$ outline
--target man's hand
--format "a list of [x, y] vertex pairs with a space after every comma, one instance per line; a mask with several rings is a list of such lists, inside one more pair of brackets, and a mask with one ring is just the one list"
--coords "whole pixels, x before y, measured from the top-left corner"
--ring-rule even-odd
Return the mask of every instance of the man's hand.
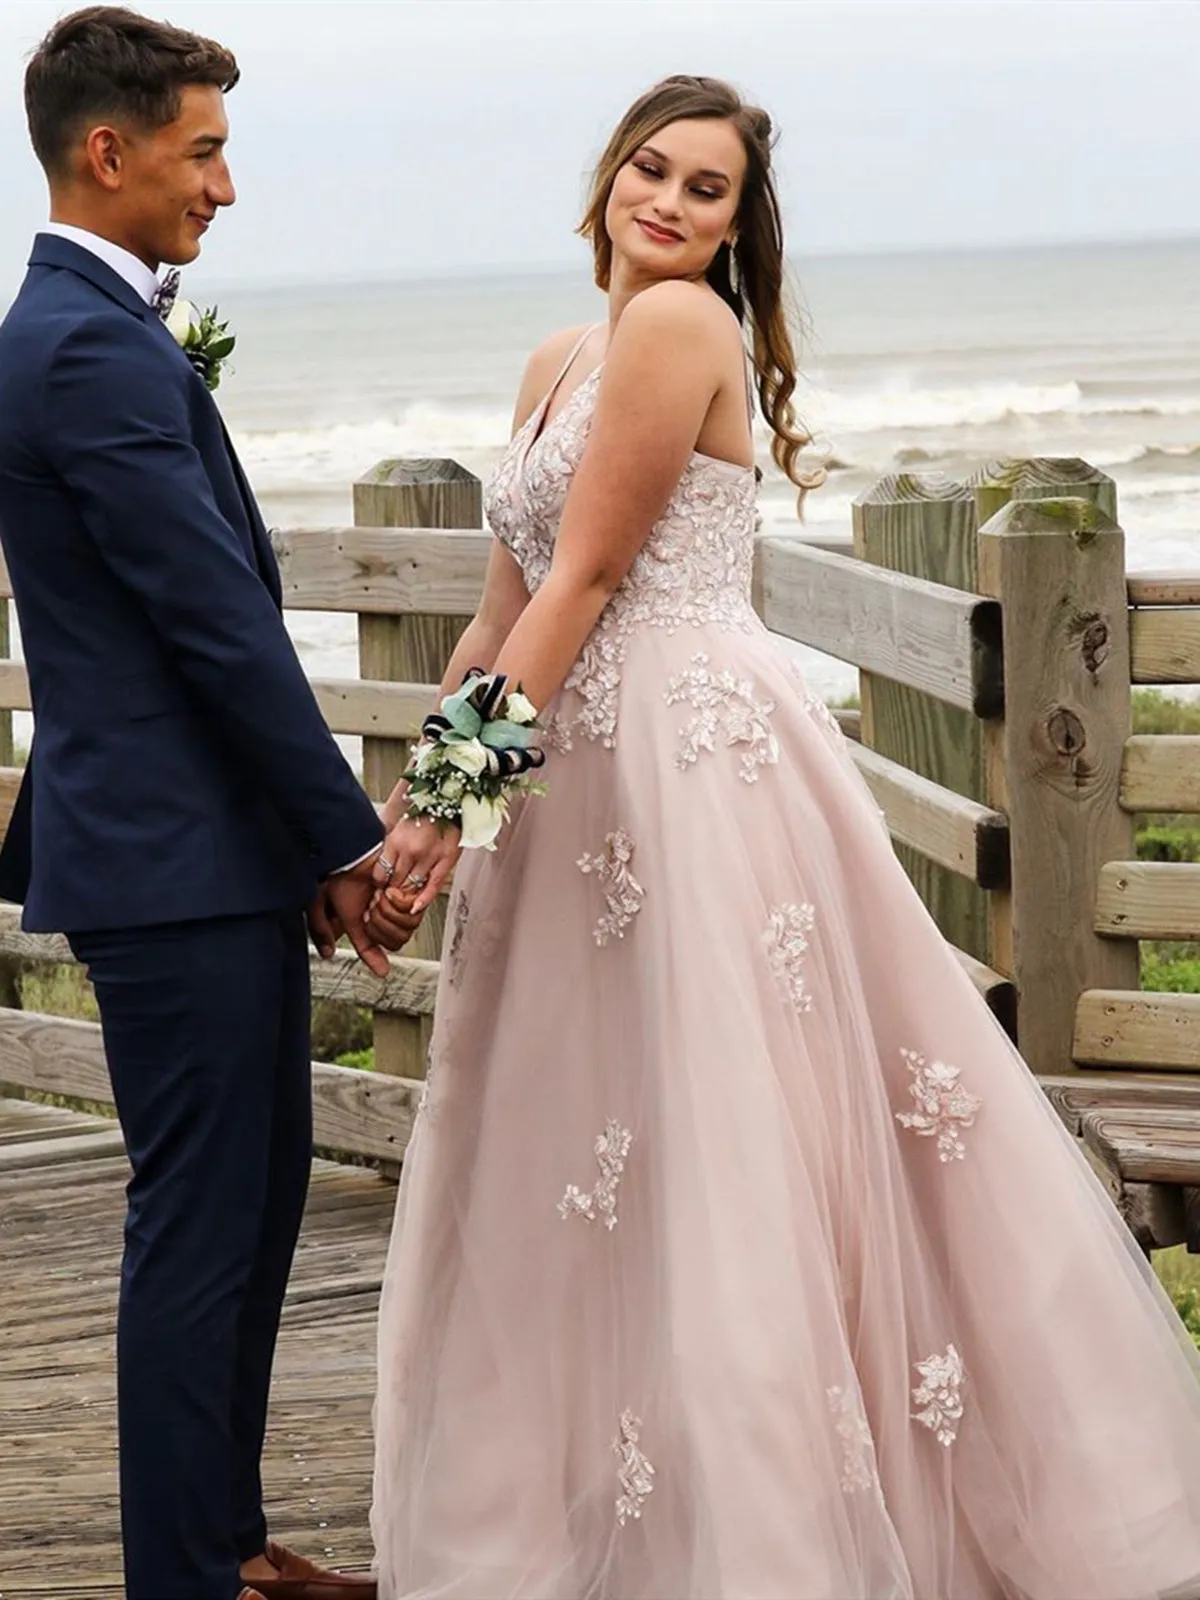
[[332, 960], [338, 940], [346, 931], [330, 902], [326, 885], [322, 884], [307, 913], [308, 930], [315, 949], [324, 960]]
[[377, 931], [369, 931], [366, 924], [367, 914], [377, 887], [373, 873], [378, 856], [374, 855], [346, 871], [332, 875], [323, 885], [326, 919], [330, 929], [337, 923], [343, 928], [360, 959], [379, 977], [386, 977], [390, 971], [386, 949], [381, 944]]
[[385, 889], [376, 888], [367, 916], [366, 926], [369, 937], [389, 950], [397, 950], [407, 943], [420, 926], [423, 914], [413, 912], [414, 891], [390, 887]]

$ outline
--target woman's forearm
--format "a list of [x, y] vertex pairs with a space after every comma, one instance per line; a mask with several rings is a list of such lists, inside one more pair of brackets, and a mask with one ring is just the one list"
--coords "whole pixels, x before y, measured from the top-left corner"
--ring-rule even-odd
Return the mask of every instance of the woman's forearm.
[[509, 631], [506, 627], [499, 626], [482, 616], [476, 616], [464, 631], [450, 658], [439, 689], [438, 701], [459, 688], [470, 667], [478, 667], [491, 672]]
[[[543, 708], [560, 688], [612, 593], [609, 584], [584, 585], [552, 572], [508, 630], [485, 616], [476, 616], [465, 630], [451, 658], [439, 690], [438, 700], [458, 689], [471, 666], [505, 673], [514, 688], [518, 683], [537, 708]], [[384, 814], [389, 828], [393, 827], [403, 813], [407, 785], [402, 779], [390, 797]]]
[[[473, 665], [491, 671], [509, 630], [478, 614], [465, 629], [451, 657], [436, 696], [435, 705], [460, 687], [467, 672]], [[389, 796], [384, 809], [385, 826], [389, 832], [397, 824], [404, 812], [408, 783], [402, 777]]]
[[518, 685], [540, 711], [562, 686], [612, 593], [609, 583], [581, 583], [569, 575], [552, 572], [522, 612], [495, 658], [493, 669], [506, 675], [511, 686]]

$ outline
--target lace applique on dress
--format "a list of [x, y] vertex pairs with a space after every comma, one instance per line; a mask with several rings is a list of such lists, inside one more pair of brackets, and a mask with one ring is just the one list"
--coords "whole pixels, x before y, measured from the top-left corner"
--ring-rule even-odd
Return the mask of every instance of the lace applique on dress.
[[556, 712], [546, 726], [542, 735], [542, 743], [549, 749], [559, 754], [569, 754], [573, 748], [573, 741], [570, 724], [561, 714]]
[[669, 680], [665, 696], [668, 706], [687, 701], [698, 713], [680, 730], [681, 748], [675, 758], [675, 765], [684, 771], [698, 760], [701, 749], [714, 753], [719, 737], [728, 748], [739, 744], [749, 746], [742, 752], [740, 777], [747, 783], [756, 783], [761, 767], [778, 763], [779, 746], [768, 720], [775, 707], [773, 700], [757, 700], [752, 682], [729, 671], [712, 672], [708, 653], [700, 652], [693, 656], [690, 667]]
[[815, 924], [815, 909], [810, 903], [788, 903], [772, 909], [763, 939], [770, 966], [784, 994], [801, 1013], [811, 1010], [812, 1000], [807, 988], [804, 966], [810, 945], [810, 937]]
[[594, 936], [597, 945], [604, 946], [613, 938], [623, 938], [627, 927], [640, 910], [646, 892], [632, 873], [631, 864], [635, 848], [633, 839], [623, 828], [607, 834], [603, 852], [597, 855], [583, 854], [576, 864], [585, 875], [595, 874], [601, 886], [608, 910], [595, 925]]
[[629, 1409], [621, 1415], [618, 1435], [612, 1447], [619, 1460], [618, 1479], [621, 1491], [616, 1503], [617, 1523], [622, 1527], [630, 1520], [640, 1520], [645, 1503], [654, 1489], [655, 1468], [639, 1448], [642, 1421]]
[[[570, 722], [585, 736], [611, 747], [615, 744], [621, 674], [631, 636], [640, 628], [714, 624], [747, 632], [761, 627], [750, 603], [756, 480], [751, 470], [695, 453], [686, 465], [668, 505], [608, 603], [566, 680], [565, 688], [578, 694], [582, 705]], [[554, 542], [571, 482], [587, 441], [600, 368], [583, 380], [538, 437], [529, 442], [540, 412], [517, 434], [487, 487], [486, 506], [490, 526], [518, 560], [530, 594], [541, 585], [550, 569]]]
[[827, 1398], [837, 1432], [842, 1443], [843, 1463], [840, 1478], [842, 1493], [849, 1495], [870, 1491], [877, 1486], [874, 1445], [870, 1426], [856, 1391], [838, 1386], [827, 1388]]
[[456, 987], [461, 976], [461, 964], [462, 952], [470, 911], [466, 890], [459, 890], [454, 902], [451, 918], [451, 928], [450, 939], [447, 951], [448, 973], [448, 982]]
[[963, 1361], [955, 1346], [951, 1343], [944, 1353], [935, 1354], [915, 1364], [915, 1369], [923, 1381], [912, 1390], [913, 1402], [919, 1409], [913, 1413], [913, 1419], [931, 1430], [940, 1444], [947, 1448], [955, 1441], [964, 1409], [962, 1394], [965, 1378]]
[[693, 456], [665, 512], [597, 622], [564, 686], [577, 691], [584, 702], [576, 721], [584, 735], [609, 747], [615, 747], [621, 674], [632, 634], [648, 625], [673, 631], [684, 626], [714, 625], [749, 632], [759, 625], [750, 603], [754, 477], [724, 463]]
[[831, 735], [835, 743], [843, 746], [846, 742], [846, 736], [839, 722], [823, 697], [811, 687], [799, 665], [789, 657], [788, 669], [799, 691], [805, 713]]
[[591, 1191], [585, 1193], [574, 1185], [569, 1185], [557, 1208], [564, 1221], [577, 1214], [590, 1222], [600, 1218], [608, 1232], [616, 1228], [618, 1220], [617, 1207], [619, 1188], [633, 1140], [632, 1132], [609, 1118], [604, 1131], [596, 1140], [594, 1149], [601, 1176]]
[[434, 1070], [434, 1053], [432, 1040], [427, 1049], [425, 1061], [425, 1072], [415, 1110], [415, 1116], [419, 1117], [427, 1114], [430, 1106], [431, 1092], [431, 1086]]
[[836, 742], [841, 743], [845, 742], [845, 735], [838, 721], [822, 696], [814, 691], [810, 690], [805, 693], [804, 706], [806, 713], [832, 734]]
[[937, 1061], [930, 1063], [918, 1052], [902, 1048], [901, 1053], [914, 1079], [908, 1089], [917, 1109], [896, 1113], [896, 1120], [904, 1127], [936, 1141], [939, 1160], [944, 1163], [965, 1158], [966, 1149], [960, 1131], [972, 1126], [983, 1103], [981, 1098], [967, 1091], [961, 1083], [960, 1069]]

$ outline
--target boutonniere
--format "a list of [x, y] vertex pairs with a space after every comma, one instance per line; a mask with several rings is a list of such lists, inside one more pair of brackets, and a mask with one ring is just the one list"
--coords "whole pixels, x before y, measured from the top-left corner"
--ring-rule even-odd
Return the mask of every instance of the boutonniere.
[[203, 311], [190, 302], [177, 297], [164, 317], [165, 325], [205, 383], [210, 392], [218, 389], [224, 364], [236, 345], [236, 336], [229, 333], [227, 322], [221, 321], [216, 306]]

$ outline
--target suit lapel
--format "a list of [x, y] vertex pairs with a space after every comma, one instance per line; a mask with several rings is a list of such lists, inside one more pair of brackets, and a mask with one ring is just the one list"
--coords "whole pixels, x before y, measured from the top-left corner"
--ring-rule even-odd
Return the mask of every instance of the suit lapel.
[[277, 605], [282, 609], [282, 588], [274, 552], [251, 489], [242, 469], [218, 406], [206, 385], [164, 323], [156, 316], [154, 320], [172, 350], [174, 358], [187, 364], [192, 381], [200, 387], [204, 397], [203, 402], [209, 409], [219, 431], [221, 443], [239, 496], [248, 535], [247, 551]]

